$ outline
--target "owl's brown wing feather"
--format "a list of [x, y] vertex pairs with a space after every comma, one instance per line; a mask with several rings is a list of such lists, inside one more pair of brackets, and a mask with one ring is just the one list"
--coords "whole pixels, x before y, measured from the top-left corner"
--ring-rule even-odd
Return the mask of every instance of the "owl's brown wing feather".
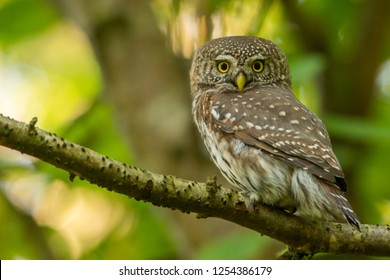
[[324, 172], [324, 168], [314, 163], [309, 160], [300, 158], [299, 156], [294, 156], [287, 153], [280, 149], [278, 149], [267, 143], [259, 140], [253, 136], [250, 130], [245, 131], [236, 131], [235, 134], [236, 138], [242, 141], [247, 144], [258, 148], [268, 153], [273, 156], [280, 158], [291, 163], [292, 164], [309, 171], [317, 176], [329, 181], [336, 183], [335, 175], [328, 172]]
[[283, 159], [291, 164], [307, 170], [318, 177], [338, 185], [342, 191], [346, 191], [346, 185], [343, 172], [337, 159], [332, 150], [328, 134], [324, 126], [317, 116], [302, 104], [286, 89], [271, 86], [251, 89], [242, 93], [223, 93], [213, 92], [209, 96], [211, 119], [217, 129], [234, 136], [248, 145], [259, 148], [273, 156]]

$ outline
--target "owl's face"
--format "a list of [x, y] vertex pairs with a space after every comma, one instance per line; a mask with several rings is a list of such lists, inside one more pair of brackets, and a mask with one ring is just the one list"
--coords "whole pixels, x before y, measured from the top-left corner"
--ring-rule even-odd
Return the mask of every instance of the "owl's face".
[[258, 86], [275, 84], [290, 87], [290, 77], [287, 60], [284, 54], [279, 47], [272, 42], [261, 38], [244, 36], [221, 37], [208, 42], [198, 49], [194, 57], [191, 72], [191, 84], [193, 95], [201, 89], [213, 88], [225, 92], [236, 92], [243, 91]]

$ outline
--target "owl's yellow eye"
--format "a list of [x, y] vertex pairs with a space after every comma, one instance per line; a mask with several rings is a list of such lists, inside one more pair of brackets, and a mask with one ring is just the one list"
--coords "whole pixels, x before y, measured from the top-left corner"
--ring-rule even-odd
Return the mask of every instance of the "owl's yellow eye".
[[264, 66], [263, 62], [259, 60], [258, 60], [254, 61], [254, 62], [252, 66], [253, 71], [257, 73], [261, 72], [263, 70]]
[[230, 67], [228, 62], [224, 61], [220, 62], [219, 62], [217, 66], [218, 71], [222, 73], [226, 73], [229, 69], [229, 67]]

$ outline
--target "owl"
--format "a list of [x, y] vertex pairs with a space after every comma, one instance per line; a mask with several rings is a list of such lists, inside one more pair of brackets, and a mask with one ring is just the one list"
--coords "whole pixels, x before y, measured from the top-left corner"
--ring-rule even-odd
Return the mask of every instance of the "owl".
[[193, 99], [192, 110], [195, 122], [211, 158], [226, 179], [241, 192], [248, 207], [261, 203], [282, 209], [311, 220], [347, 222], [358, 228], [360, 223], [344, 194], [347, 187], [340, 164], [333, 151], [328, 133], [324, 125], [316, 115], [296, 99], [292, 91], [288, 62], [284, 53], [277, 45], [270, 41], [262, 38], [246, 36], [232, 36], [211, 40], [199, 48], [195, 53], [190, 71], [191, 93]]

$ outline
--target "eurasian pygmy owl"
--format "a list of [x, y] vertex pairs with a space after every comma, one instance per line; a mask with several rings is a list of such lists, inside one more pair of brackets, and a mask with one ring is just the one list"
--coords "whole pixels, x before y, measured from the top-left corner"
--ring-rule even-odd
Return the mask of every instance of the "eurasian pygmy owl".
[[296, 99], [292, 91], [288, 62], [282, 50], [273, 42], [261, 38], [245, 36], [221, 37], [210, 41], [197, 50], [193, 59], [190, 76], [194, 119], [213, 161], [227, 180], [242, 192], [248, 204], [254, 206], [258, 202], [281, 208], [307, 218], [334, 221], [347, 222], [359, 228], [359, 220], [344, 195], [347, 187], [341, 167], [333, 151], [326, 128], [317, 116]]

